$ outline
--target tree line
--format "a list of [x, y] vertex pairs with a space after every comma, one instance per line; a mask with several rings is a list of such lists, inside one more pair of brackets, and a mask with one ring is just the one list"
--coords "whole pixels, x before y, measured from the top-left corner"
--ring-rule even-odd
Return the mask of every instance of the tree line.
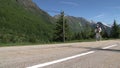
[[[93, 28], [90, 26], [88, 25], [90, 24], [87, 24], [83, 27], [87, 27], [81, 30], [81, 31], [77, 33], [73, 33], [70, 31], [70, 27], [69, 27], [67, 19], [65, 19], [64, 14], [64, 12], [61, 12], [59, 19], [57, 20], [54, 34], [53, 38], [54, 36], [54, 41], [61, 41], [62, 42], [71, 40], [75, 40], [90, 39], [94, 39], [95, 35], [95, 31], [94, 33], [95, 28]], [[116, 20], [114, 20], [112, 27], [111, 26], [109, 30], [103, 29], [105, 30], [102, 30], [101, 36], [102, 34], [102, 38], [108, 39], [113, 38], [118, 39], [116, 38], [120, 38], [120, 24], [119, 26], [116, 22]]]
[[[64, 12], [61, 12], [60, 16], [57, 20], [54, 26], [52, 23], [52, 25], [48, 24], [50, 25], [43, 23], [39, 23], [39, 17], [32, 17], [32, 15], [26, 14], [26, 16], [28, 15], [29, 17], [14, 18], [12, 19], [10, 18], [14, 17], [18, 17], [20, 16], [15, 16], [13, 15], [9, 17], [4, 17], [8, 15], [4, 15], [7, 13], [2, 13], [2, 11], [0, 11], [0, 43], [22, 43], [26, 42], [35, 43], [40, 43], [57, 42], [62, 42], [74, 40], [80, 40], [91, 39], [95, 39], [95, 34], [94, 29], [96, 28], [92, 28], [89, 24], [87, 24], [83, 27], [87, 27], [83, 29], [79, 32], [73, 32], [70, 27], [68, 23], [70, 22], [65, 18]], [[116, 20], [114, 20], [113, 24], [109, 31], [109, 32], [108, 34], [108, 30], [101, 31], [103, 32], [101, 33], [103, 38], [108, 38], [106, 39], [112, 38], [116, 38], [114, 39], [120, 38], [120, 25], [117, 24]], [[29, 18], [30, 16], [32, 18]], [[14, 19], [15, 21], [12, 20]], [[35, 22], [37, 23], [32, 23]], [[44, 22], [43, 20], [42, 22]], [[82, 28], [81, 26], [80, 28]]]

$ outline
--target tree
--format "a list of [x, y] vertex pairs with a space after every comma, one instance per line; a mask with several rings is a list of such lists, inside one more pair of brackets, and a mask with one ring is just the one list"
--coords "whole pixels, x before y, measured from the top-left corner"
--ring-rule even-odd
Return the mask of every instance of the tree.
[[106, 29], [101, 32], [103, 38], [109, 38], [109, 36]]
[[65, 40], [69, 39], [70, 35], [69, 34], [69, 25], [67, 23], [67, 19], [65, 19], [64, 14], [64, 12], [61, 12], [60, 16], [57, 22], [56, 21], [56, 25], [54, 35], [54, 41], [58, 41], [63, 42], [61, 41], [65, 42]]
[[119, 30], [119, 26], [116, 22], [116, 20], [114, 20], [114, 21], [111, 32], [111, 37], [114, 38], [119, 38], [119, 34], [120, 34]]
[[65, 24], [64, 27], [65, 34], [64, 32], [65, 36], [64, 35], [65, 39], [66, 41], [67, 39], [67, 41], [72, 39], [72, 31], [70, 29], [70, 25], [69, 27], [68, 21], [66, 18], [64, 24]]
[[93, 38], [94, 34], [94, 31], [90, 25], [90, 24], [87, 23], [85, 26], [85, 27], [81, 33], [83, 38], [86, 39], [88, 39]]

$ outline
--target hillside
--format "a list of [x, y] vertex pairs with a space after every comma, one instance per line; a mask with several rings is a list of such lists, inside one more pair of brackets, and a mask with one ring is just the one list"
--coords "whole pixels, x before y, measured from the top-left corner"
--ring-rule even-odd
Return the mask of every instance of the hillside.
[[87, 25], [89, 27], [91, 27], [92, 23], [91, 25], [91, 22], [87, 21], [85, 18], [81, 17], [76, 17], [70, 16], [66, 16], [66, 20], [67, 19], [69, 23], [71, 28], [72, 28], [73, 31], [78, 32], [82, 31], [82, 30], [86, 29]]
[[21, 42], [47, 42], [51, 40], [52, 34], [52, 28], [53, 26], [52, 21], [52, 17], [48, 14], [36, 6], [37, 5], [33, 3], [32, 0], [0, 0], [0, 43], [5, 43], [12, 42], [10, 43], [14, 42], [12, 43]]
[[[38, 43], [42, 43], [51, 42], [54, 34], [53, 35], [54, 30], [55, 20], [59, 18], [59, 15], [52, 17], [46, 12], [39, 8], [36, 4], [31, 1], [33, 0], [0, 0], [0, 32], [0, 43], [22, 43], [27, 42]], [[93, 38], [94, 30], [95, 26], [96, 28], [96, 23], [92, 21], [93, 22], [86, 20], [86, 19], [82, 17], [66, 16], [65, 17], [69, 25], [71, 33], [73, 34], [73, 39], [75, 34], [75, 40], [78, 36], [76, 33], [80, 35], [81, 35], [81, 37], [88, 39], [88, 37]], [[100, 24], [104, 32], [107, 31], [107, 33], [110, 33], [110, 27], [109, 27], [105, 25], [100, 22], [97, 24]], [[82, 39], [80, 38], [79, 38], [77, 39]]]
[[[91, 27], [93, 30], [95, 28], [97, 23], [92, 21], [89, 21], [82, 17], [78, 17], [70, 16], [65, 16], [65, 19], [67, 19], [67, 21], [72, 31], [76, 32], [80, 32], [88, 27]], [[57, 19], [59, 18], [59, 15], [55, 15], [54, 18]], [[104, 27], [105, 25], [100, 25]], [[101, 24], [102, 24], [102, 23], [101, 22]], [[106, 26], [106, 27], [107, 27], [108, 26]]]

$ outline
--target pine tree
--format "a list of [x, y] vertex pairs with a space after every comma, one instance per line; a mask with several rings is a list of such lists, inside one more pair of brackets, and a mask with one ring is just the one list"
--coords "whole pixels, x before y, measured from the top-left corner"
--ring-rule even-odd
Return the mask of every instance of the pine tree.
[[119, 33], [120, 35], [119, 31], [119, 27], [116, 22], [116, 21], [115, 19], [112, 27], [111, 36], [113, 38], [119, 38]]
[[57, 22], [56, 21], [56, 25], [54, 35], [54, 41], [58, 41], [63, 42], [61, 41], [65, 42], [65, 40], [68, 40], [70, 36], [69, 31], [70, 33], [69, 28], [69, 24], [68, 26], [67, 21], [64, 16], [64, 12], [61, 12], [61, 14]]

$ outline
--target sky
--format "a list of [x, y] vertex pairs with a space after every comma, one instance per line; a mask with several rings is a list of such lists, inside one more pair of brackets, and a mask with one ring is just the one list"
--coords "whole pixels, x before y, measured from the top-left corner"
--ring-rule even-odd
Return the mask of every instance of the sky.
[[48, 13], [52, 16], [59, 14], [60, 14], [61, 11], [64, 11], [65, 13], [65, 15], [75, 16], [76, 17], [82, 17], [90, 21], [92, 20], [96, 22], [102, 22], [106, 24], [113, 24], [113, 22], [115, 19], [117, 23], [120, 24], [120, 0], [33, 0], [33, 2], [34, 2], [42, 9]]

